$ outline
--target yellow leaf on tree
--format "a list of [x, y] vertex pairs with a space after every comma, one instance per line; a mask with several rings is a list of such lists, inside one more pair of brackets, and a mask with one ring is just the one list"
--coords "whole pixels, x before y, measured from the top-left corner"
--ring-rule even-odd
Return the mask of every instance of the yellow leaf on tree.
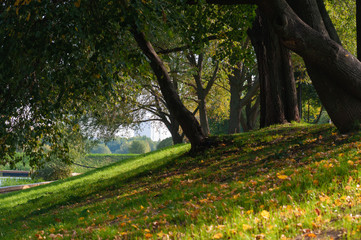
[[213, 237], [213, 239], [221, 239], [223, 236], [223, 234], [221, 233], [216, 233]]
[[73, 4], [78, 8], [79, 7], [80, 7], [81, 0], [78, 0], [78, 1]]
[[29, 21], [30, 19], [31, 14], [29, 12], [28, 15], [26, 19], [26, 21]]

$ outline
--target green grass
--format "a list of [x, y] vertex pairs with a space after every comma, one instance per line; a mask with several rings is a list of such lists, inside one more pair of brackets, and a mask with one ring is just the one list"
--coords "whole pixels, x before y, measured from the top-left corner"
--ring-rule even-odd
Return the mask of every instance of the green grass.
[[73, 172], [82, 173], [86, 172], [92, 169], [93, 168], [97, 168], [101, 167], [120, 161], [138, 156], [137, 154], [87, 154], [85, 157], [77, 160], [76, 163], [82, 165], [82, 166], [77, 165], [73, 165]]
[[12, 186], [17, 185], [21, 185], [35, 183], [40, 181], [38, 180], [29, 179], [21, 178], [1, 178], [0, 181], [0, 187]]
[[340, 135], [331, 125], [297, 125], [276, 126], [253, 132], [230, 136], [222, 136], [223, 143], [196, 156], [185, 154], [189, 149], [190, 145], [181, 145], [122, 161], [114, 164], [82, 175], [35, 188], [0, 196], [0, 239], [108, 239], [317, 239], [336, 239], [339, 235], [346, 239], [361, 239], [361, 201], [360, 172], [361, 134]]
[[[136, 154], [88, 154], [83, 157], [75, 161], [77, 164], [72, 165], [72, 172], [81, 173], [83, 173], [91, 170], [95, 168], [99, 168], [120, 161], [130, 158], [136, 157], [138, 155]], [[29, 164], [29, 160], [24, 156], [20, 153], [17, 153], [17, 155], [23, 156], [23, 162], [20, 162], [15, 165], [15, 170], [19, 170], [30, 171], [31, 168]], [[0, 170], [12, 170], [9, 165], [4, 165], [6, 166], [0, 166]]]

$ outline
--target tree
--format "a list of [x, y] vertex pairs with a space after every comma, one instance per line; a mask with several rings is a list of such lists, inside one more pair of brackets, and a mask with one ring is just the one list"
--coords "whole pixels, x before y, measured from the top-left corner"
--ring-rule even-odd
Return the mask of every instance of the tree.
[[263, 11], [259, 10], [252, 28], [248, 33], [252, 41], [257, 57], [258, 67], [260, 82], [260, 95], [261, 113], [260, 126], [265, 127], [276, 124], [282, 124], [288, 122], [300, 120], [297, 102], [297, 95], [290, 53], [281, 43], [271, 24], [265, 18]]
[[285, 0], [245, 0], [241, 1], [223, 0], [209, 0], [208, 3], [229, 4], [257, 4], [267, 19], [273, 26], [283, 45], [301, 56], [306, 64], [307, 70], [310, 76], [323, 105], [326, 109], [337, 128], [342, 132], [348, 132], [359, 128], [359, 124], [361, 117], [361, 108], [360, 97], [361, 83], [357, 76], [361, 76], [361, 63], [351, 54], [341, 46], [336, 32], [333, 25], [324, 9], [324, 4], [322, 0], [302, 1], [292, 1], [291, 7]]
[[[205, 54], [201, 53], [197, 55], [193, 53], [189, 53], [187, 57], [191, 66], [195, 69], [195, 73], [193, 76], [195, 84], [190, 84], [194, 89], [196, 93], [198, 106], [198, 110], [200, 119], [200, 123], [203, 131], [207, 136], [210, 133], [207, 113], [206, 100], [208, 94], [214, 84], [216, 80], [219, 67], [219, 63], [217, 60], [214, 64], [214, 68], [213, 73], [209, 80], [204, 80], [204, 77], [202, 75], [205, 62], [204, 60]], [[204, 86], [202, 85], [207, 84]]]
[[165, 138], [167, 139], [163, 139], [162, 142], [161, 140], [157, 146], [157, 150], [170, 146], [174, 145], [173, 144], [172, 138]]
[[108, 147], [109, 146], [107, 146], [103, 143], [97, 145], [91, 149], [91, 153], [96, 154], [110, 154], [112, 153]]
[[[243, 62], [244, 63], [240, 63], [233, 67], [232, 72], [228, 76], [230, 88], [231, 97], [230, 104], [230, 116], [229, 129], [228, 133], [238, 133], [242, 131], [240, 127], [242, 124], [242, 128], [245, 132], [254, 128], [254, 123], [258, 115], [259, 101], [257, 96], [259, 88], [259, 79], [258, 75], [254, 75], [247, 63]], [[252, 101], [256, 95], [257, 101], [252, 106]], [[245, 113], [241, 111], [246, 107]], [[253, 80], [253, 76], [255, 79]]]
[[150, 147], [148, 143], [149, 142], [147, 142], [143, 140], [136, 140], [132, 142], [129, 147], [129, 152], [135, 154], [141, 154], [146, 153], [151, 151]]

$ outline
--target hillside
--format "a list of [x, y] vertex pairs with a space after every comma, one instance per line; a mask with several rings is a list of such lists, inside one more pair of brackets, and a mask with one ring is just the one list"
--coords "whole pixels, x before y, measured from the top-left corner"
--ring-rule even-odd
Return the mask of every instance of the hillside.
[[190, 145], [180, 145], [130, 159], [62, 181], [43, 186], [14, 193], [0, 195], [0, 239], [261, 239], [361, 239], [361, 204], [360, 170], [361, 134], [341, 135], [331, 125], [288, 125], [271, 127], [263, 130], [236, 135], [218, 137], [223, 143], [196, 156], [186, 154]]

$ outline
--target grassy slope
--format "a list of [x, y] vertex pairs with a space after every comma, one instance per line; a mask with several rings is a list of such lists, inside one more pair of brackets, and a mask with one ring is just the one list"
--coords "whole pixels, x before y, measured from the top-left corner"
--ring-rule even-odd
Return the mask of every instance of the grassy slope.
[[[87, 154], [85, 157], [76, 161], [77, 164], [84, 165], [82, 166], [77, 165], [73, 165], [73, 172], [82, 173], [86, 172], [92, 169], [93, 168], [97, 168], [101, 167], [120, 161], [137, 156], [137, 154]], [[83, 166], [90, 166], [89, 167], [91, 168], [87, 168]]]
[[361, 204], [360, 170], [361, 134], [341, 135], [328, 125], [314, 126], [296, 126], [273, 127], [261, 131], [222, 137], [228, 142], [195, 157], [183, 154], [189, 149], [189, 145], [182, 145], [124, 161], [96, 171], [92, 171], [80, 176], [37, 188], [0, 196], [0, 239], [40, 239], [44, 237], [57, 239], [133, 239], [138, 238], [175, 239], [312, 239], [317, 236], [323, 239], [337, 239], [338, 234], [353, 239], [361, 239]]
[[[74, 165], [72, 166], [73, 172], [79, 173], [83, 173], [88, 171], [92, 169], [93, 168], [98, 168], [126, 159], [134, 157], [135, 157], [139, 154], [88, 154], [77, 160], [76, 161], [77, 164], [83, 165], [84, 166]], [[21, 170], [30, 171], [30, 169], [29, 162], [27, 158], [25, 158], [24, 163], [22, 162], [16, 164], [15, 167], [16, 170]], [[0, 166], [0, 170], [12, 170], [9, 165], [5, 165], [7, 166]], [[88, 167], [83, 167], [86, 166]]]

